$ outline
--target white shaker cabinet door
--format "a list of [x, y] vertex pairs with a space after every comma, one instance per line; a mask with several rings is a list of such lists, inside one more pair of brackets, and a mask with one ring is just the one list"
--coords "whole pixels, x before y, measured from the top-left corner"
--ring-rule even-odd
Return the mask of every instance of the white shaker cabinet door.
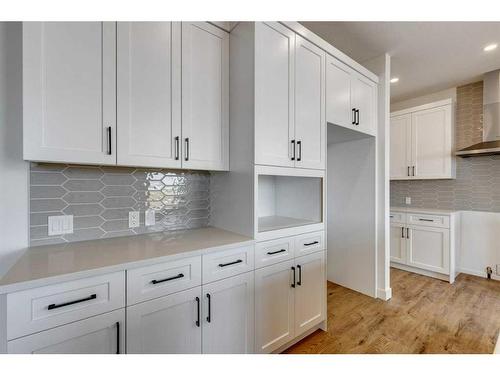
[[297, 150], [296, 161], [295, 166], [300, 168], [321, 169], [325, 169], [325, 149], [326, 145], [325, 134], [326, 129], [325, 112], [325, 63], [326, 55], [324, 51], [299, 36], [296, 36], [295, 57], [295, 138]]
[[354, 127], [354, 113], [351, 104], [351, 74], [349, 68], [331, 56], [327, 54], [326, 71], [326, 119], [328, 123], [350, 128]]
[[256, 22], [255, 28], [255, 164], [291, 167], [295, 164], [293, 141], [294, 143], [294, 65], [295, 33], [277, 22]]
[[411, 164], [411, 114], [397, 116], [390, 118], [390, 179], [409, 179], [412, 171]]
[[450, 270], [450, 229], [444, 228], [417, 226], [409, 225], [407, 257], [408, 265], [444, 274], [449, 274]]
[[366, 78], [356, 74], [352, 74], [351, 91], [351, 103], [356, 112], [354, 128], [364, 133], [372, 135], [376, 135], [376, 127], [377, 123], [376, 118], [376, 97], [377, 93], [376, 89], [376, 85]]
[[117, 114], [118, 130], [117, 134], [118, 164], [131, 166], [180, 168], [181, 120], [181, 28], [180, 23], [170, 22], [118, 22], [117, 29]]
[[403, 224], [391, 223], [390, 228], [390, 261], [403, 264], [407, 264], [406, 257], [406, 237], [407, 233], [406, 229]]
[[124, 353], [125, 333], [125, 310], [121, 309], [93, 317], [37, 333], [14, 340], [8, 342], [8, 353], [39, 354], [117, 354]]
[[182, 153], [182, 164], [184, 168], [218, 170], [229, 170], [229, 34], [215, 26], [204, 22], [184, 22], [182, 26]]
[[411, 127], [412, 137], [412, 156], [414, 172], [411, 173], [417, 178], [449, 178], [453, 177], [452, 168], [452, 144], [451, 105], [448, 105], [412, 113], [412, 123]]
[[201, 354], [201, 321], [201, 287], [198, 287], [127, 307], [127, 353], [154, 354]]
[[272, 352], [293, 339], [295, 337], [294, 330], [294, 300], [293, 273], [295, 268], [293, 260], [255, 270], [255, 315], [256, 353], [268, 353]]
[[112, 22], [24, 22], [23, 27], [23, 149], [25, 160], [53, 162], [91, 164], [116, 164], [116, 24]]
[[202, 352], [212, 354], [241, 354], [254, 352], [254, 272], [249, 272], [208, 284], [203, 286], [203, 313], [202, 317], [203, 331], [203, 339]]
[[307, 331], [324, 320], [326, 315], [326, 288], [325, 265], [325, 251], [321, 251], [305, 256], [296, 258], [296, 269], [297, 275], [295, 293], [295, 335], [297, 336]]

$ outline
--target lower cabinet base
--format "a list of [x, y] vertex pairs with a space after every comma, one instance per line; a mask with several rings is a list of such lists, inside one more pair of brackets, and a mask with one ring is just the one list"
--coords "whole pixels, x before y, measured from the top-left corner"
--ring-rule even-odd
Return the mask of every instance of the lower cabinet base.
[[271, 354], [279, 354], [283, 352], [300, 341], [318, 330], [322, 330], [326, 332], [327, 330], [327, 320], [325, 319], [324, 321], [320, 323], [303, 333], [284, 345], [272, 352]]
[[441, 280], [446, 281], [452, 284], [455, 280], [455, 277], [459, 274], [450, 273], [452, 274], [443, 274], [419, 268], [413, 267], [408, 265], [392, 262], [390, 264], [391, 267], [402, 270], [419, 274], [430, 277], [436, 278]]

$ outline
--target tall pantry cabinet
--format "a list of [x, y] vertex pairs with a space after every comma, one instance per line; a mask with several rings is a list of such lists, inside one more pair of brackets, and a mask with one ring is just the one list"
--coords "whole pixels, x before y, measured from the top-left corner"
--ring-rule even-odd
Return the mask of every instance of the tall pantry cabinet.
[[24, 160], [68, 163], [219, 170], [227, 170], [229, 166], [228, 154], [229, 130], [228, 114], [229, 34], [213, 25], [203, 22], [25, 22], [23, 26], [23, 70]]

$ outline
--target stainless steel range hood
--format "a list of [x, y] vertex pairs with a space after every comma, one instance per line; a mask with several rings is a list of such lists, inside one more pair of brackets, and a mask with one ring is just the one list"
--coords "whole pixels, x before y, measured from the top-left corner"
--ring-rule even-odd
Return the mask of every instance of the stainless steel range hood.
[[500, 154], [500, 69], [486, 74], [484, 75], [483, 98], [483, 142], [481, 142], [456, 152], [456, 156], [467, 157], [493, 155]]

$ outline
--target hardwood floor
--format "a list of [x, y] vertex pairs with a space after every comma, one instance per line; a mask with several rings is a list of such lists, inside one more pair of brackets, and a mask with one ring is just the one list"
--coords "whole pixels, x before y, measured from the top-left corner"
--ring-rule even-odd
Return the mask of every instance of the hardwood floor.
[[500, 282], [462, 274], [458, 277], [453, 285], [439, 280], [391, 268], [392, 299], [386, 302], [368, 297], [332, 283], [328, 284], [328, 332], [318, 331], [288, 349], [285, 353], [463, 353], [492, 353], [500, 327]]

